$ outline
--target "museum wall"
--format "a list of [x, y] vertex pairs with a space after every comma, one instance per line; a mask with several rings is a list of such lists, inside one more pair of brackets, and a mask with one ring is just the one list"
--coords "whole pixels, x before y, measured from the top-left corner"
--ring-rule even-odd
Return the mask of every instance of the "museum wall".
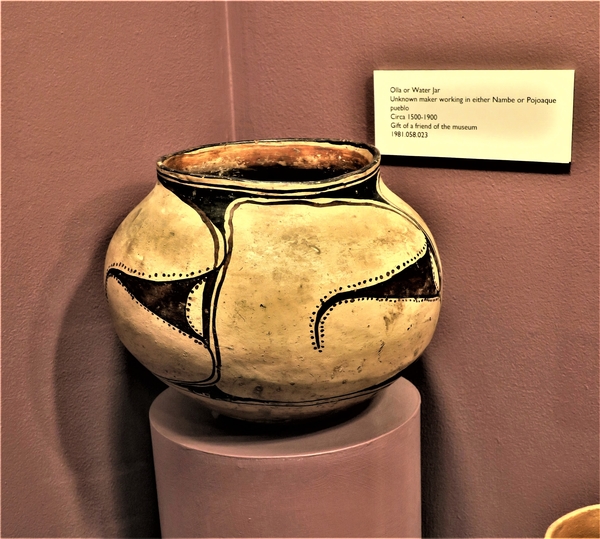
[[384, 181], [423, 216], [436, 238], [444, 267], [444, 301], [438, 330], [428, 350], [405, 374], [422, 391], [423, 533], [430, 537], [539, 537], [557, 515], [598, 501], [598, 162], [598, 2], [122, 2], [2, 2], [2, 537], [153, 537], [159, 533], [147, 415], [150, 402], [164, 388], [122, 348], [111, 327], [102, 287], [102, 262], [110, 236], [130, 209], [152, 188], [158, 155], [199, 144], [246, 138], [304, 136], [344, 138], [373, 142], [372, 69], [576, 69], [573, 161], [569, 174], [496, 170], [468, 163], [453, 169], [435, 163], [383, 166]]
[[2, 3], [2, 295], [2, 537], [153, 537], [159, 534], [148, 419], [149, 403], [165, 387], [124, 351], [111, 326], [103, 290], [103, 263], [108, 242], [121, 220], [154, 187], [156, 158], [168, 151], [232, 137], [229, 111], [225, 3], [52, 2]]

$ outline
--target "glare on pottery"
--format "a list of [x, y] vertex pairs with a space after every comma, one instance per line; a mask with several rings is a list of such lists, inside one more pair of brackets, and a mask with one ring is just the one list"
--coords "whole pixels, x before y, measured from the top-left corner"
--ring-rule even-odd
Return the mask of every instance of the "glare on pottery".
[[215, 144], [168, 155], [157, 161], [158, 181], [148, 196], [127, 216], [114, 235], [106, 256], [105, 287], [116, 331], [128, 350], [160, 379], [224, 415], [258, 421], [279, 421], [318, 416], [367, 400], [399, 377], [402, 370], [420, 355], [433, 337], [441, 304], [441, 266], [434, 239], [420, 216], [387, 188], [380, 177], [380, 153], [368, 144], [318, 139], [283, 139]]

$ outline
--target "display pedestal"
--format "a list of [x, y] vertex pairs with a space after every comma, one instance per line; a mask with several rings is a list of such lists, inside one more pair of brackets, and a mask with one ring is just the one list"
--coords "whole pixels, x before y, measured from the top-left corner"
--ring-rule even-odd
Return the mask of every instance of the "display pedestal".
[[162, 537], [421, 537], [420, 462], [420, 395], [410, 382], [401, 378], [376, 396], [370, 404], [327, 423], [314, 421], [300, 426], [269, 426], [246, 423], [222, 417], [216, 419], [200, 404], [172, 389], [168, 389], [157, 398], [150, 409], [150, 417]]

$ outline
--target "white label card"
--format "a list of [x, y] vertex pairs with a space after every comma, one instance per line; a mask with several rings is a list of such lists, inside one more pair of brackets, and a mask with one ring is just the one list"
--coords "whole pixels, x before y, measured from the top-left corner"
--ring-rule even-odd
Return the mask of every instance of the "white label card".
[[374, 74], [375, 144], [383, 155], [460, 158], [559, 163], [571, 163], [574, 82], [574, 70], [421, 70], [415, 71], [393, 70], [376, 70]]

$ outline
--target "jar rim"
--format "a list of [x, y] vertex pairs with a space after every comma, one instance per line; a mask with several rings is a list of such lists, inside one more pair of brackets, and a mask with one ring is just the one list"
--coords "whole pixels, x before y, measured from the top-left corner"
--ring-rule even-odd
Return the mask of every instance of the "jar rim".
[[[371, 145], [355, 141], [320, 138], [282, 138], [237, 141], [209, 144], [168, 154], [157, 160], [157, 172], [160, 179], [188, 185], [246, 189], [273, 192], [300, 191], [333, 187], [361, 182], [376, 173], [380, 166], [381, 156], [379, 150]], [[301, 172], [322, 171], [322, 178], [310, 179], [311, 174], [306, 174], [309, 179], [287, 179], [276, 174], [292, 170]], [[262, 177], [256, 174], [257, 169], [268, 171], [273, 178]]]

